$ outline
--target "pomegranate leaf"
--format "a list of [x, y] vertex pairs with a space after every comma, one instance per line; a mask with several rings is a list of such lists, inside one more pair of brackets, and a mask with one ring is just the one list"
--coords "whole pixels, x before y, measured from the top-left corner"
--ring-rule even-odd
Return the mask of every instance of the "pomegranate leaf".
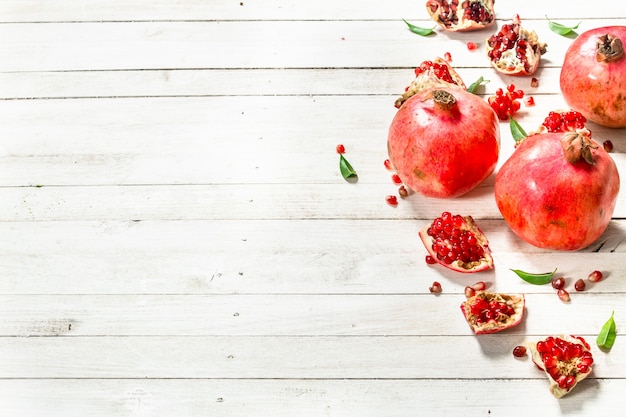
[[342, 176], [346, 179], [352, 178], [357, 176], [356, 172], [351, 165], [345, 158], [341, 153], [340, 156], [340, 160], [339, 165]]
[[614, 319], [614, 310], [611, 316], [603, 326], [598, 336], [597, 335], [596, 343], [599, 348], [607, 349], [611, 349], [616, 339], [616, 325]]
[[563, 36], [571, 34], [574, 30], [578, 28], [581, 23], [581, 22], [573, 26], [566, 26], [562, 24], [551, 21], [546, 15], [546, 19], [548, 20], [548, 23], [549, 27], [553, 32]]
[[551, 282], [551, 281], [557, 269], [556, 267], [552, 272], [542, 273], [530, 273], [514, 269], [510, 269], [514, 272], [522, 279], [527, 282], [531, 284], [538, 285], [544, 285]]
[[433, 33], [433, 29], [434, 30], [436, 26], [435, 26], [431, 28], [426, 28], [420, 27], [410, 23], [404, 19], [402, 19], [407, 26], [411, 32], [417, 34], [421, 36], [427, 36]]
[[518, 122], [512, 118], [510, 118], [509, 124], [511, 133], [513, 137], [513, 139], [517, 142], [526, 138], [527, 134]]
[[475, 92], [481, 85], [485, 85], [487, 83], [491, 81], [489, 80], [485, 80], [481, 75], [477, 80], [472, 83], [467, 89], [468, 92], [475, 94]]

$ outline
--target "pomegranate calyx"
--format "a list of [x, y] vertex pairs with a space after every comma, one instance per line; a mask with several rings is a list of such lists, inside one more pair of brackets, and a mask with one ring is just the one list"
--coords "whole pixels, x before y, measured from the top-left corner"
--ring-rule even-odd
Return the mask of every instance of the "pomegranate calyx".
[[591, 139], [591, 134], [589, 130], [585, 128], [582, 129], [577, 129], [574, 131], [566, 132], [561, 138], [561, 143], [566, 160], [571, 163], [575, 163], [581, 160], [583, 160], [590, 165], [595, 165], [595, 163], [591, 150], [599, 147]]
[[437, 89], [432, 91], [432, 98], [433, 100], [439, 108], [446, 111], [450, 111], [456, 107], [457, 107], [457, 101], [455, 97], [450, 93], [448, 91], [442, 90]]
[[624, 54], [624, 50], [622, 42], [620, 39], [609, 34], [604, 35], [600, 36], [597, 44], [596, 55], [596, 60], [599, 62], [614, 62], [622, 58]]

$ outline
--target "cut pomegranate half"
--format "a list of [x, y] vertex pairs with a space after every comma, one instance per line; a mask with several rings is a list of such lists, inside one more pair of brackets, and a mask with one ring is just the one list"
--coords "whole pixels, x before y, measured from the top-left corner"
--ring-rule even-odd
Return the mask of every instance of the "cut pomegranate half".
[[459, 88], [465, 90], [466, 86], [462, 79], [449, 63], [440, 57], [437, 57], [433, 60], [427, 60], [422, 62], [415, 70], [415, 78], [400, 97], [395, 101], [394, 106], [398, 108], [407, 100], [412, 96], [421, 91], [433, 87], [448, 87]]
[[459, 2], [459, 0], [427, 0], [426, 5], [428, 13], [435, 22], [444, 29], [450, 31], [467, 31], [485, 28], [495, 23], [494, 0], [466, 0]]
[[562, 335], [558, 336], [550, 336], [545, 339], [535, 342], [525, 343], [531, 352], [533, 362], [537, 367], [545, 372], [550, 382], [550, 391], [556, 398], [560, 398], [569, 393], [578, 383], [589, 375], [592, 371], [593, 358], [591, 353], [589, 344], [582, 337], [571, 335]]
[[484, 291], [476, 291], [474, 294], [461, 304], [461, 309], [470, 327], [475, 334], [489, 334], [499, 332], [518, 325], [521, 321], [524, 315], [525, 298], [523, 294], [511, 294], [495, 293]]
[[488, 240], [475, 223], [471, 216], [453, 215], [449, 212], [445, 212], [430, 224], [424, 227], [419, 233], [420, 238], [432, 258], [445, 267], [458, 272], [470, 273], [493, 269], [493, 260], [488, 245]]
[[486, 44], [487, 54], [490, 60], [491, 65], [498, 71], [507, 75], [529, 75], [534, 73], [539, 66], [541, 57], [546, 51], [546, 44], [539, 41], [535, 31], [529, 31], [522, 27], [518, 20], [513, 22], [503, 25], [498, 33], [488, 38]]

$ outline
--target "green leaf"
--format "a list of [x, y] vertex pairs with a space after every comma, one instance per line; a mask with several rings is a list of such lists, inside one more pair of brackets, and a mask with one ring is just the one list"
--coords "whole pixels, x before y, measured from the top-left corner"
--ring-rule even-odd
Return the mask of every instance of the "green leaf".
[[491, 81], [489, 80], [485, 80], [482, 75], [478, 79], [471, 84], [470, 85], [467, 89], [468, 92], [475, 94], [475, 92], [478, 87], [487, 83]]
[[530, 273], [514, 269], [510, 269], [514, 272], [522, 279], [527, 282], [531, 284], [538, 285], [544, 285], [551, 282], [551, 281], [557, 269], [556, 267], [552, 272], [542, 273]]
[[346, 179], [347, 179], [358, 176], [356, 172], [351, 165], [345, 158], [341, 153], [340, 156], [340, 160], [339, 164], [341, 175]]
[[551, 21], [546, 15], [546, 18], [548, 21], [549, 28], [554, 32], [558, 34], [563, 36], [567, 35], [571, 33], [576, 29], [577, 29], [582, 22], [580, 22], [574, 26], [566, 26], [562, 24]]
[[402, 19], [407, 26], [411, 32], [417, 34], [421, 36], [427, 36], [433, 33], [433, 31], [436, 27], [436, 25], [431, 28], [426, 28], [420, 27], [410, 23], [404, 19]]
[[517, 121], [512, 118], [510, 118], [509, 124], [511, 133], [514, 140], [517, 142], [526, 138], [527, 137], [527, 133], [525, 131]]
[[603, 326], [596, 340], [597, 346], [604, 349], [611, 349], [616, 339], [617, 334], [616, 331], [616, 325], [614, 319], [614, 310], [611, 316]]

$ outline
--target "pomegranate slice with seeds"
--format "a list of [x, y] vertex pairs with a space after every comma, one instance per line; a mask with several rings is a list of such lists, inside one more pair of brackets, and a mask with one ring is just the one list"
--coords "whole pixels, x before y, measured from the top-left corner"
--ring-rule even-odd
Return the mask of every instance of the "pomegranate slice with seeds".
[[488, 245], [488, 241], [471, 216], [453, 215], [449, 212], [445, 212], [430, 224], [424, 227], [419, 233], [421, 240], [432, 258], [445, 267], [458, 272], [470, 273], [493, 269], [493, 260]]
[[545, 339], [535, 342], [525, 343], [531, 353], [532, 359], [536, 366], [545, 372], [550, 382], [550, 391], [556, 398], [560, 398], [572, 391], [575, 386], [592, 372], [593, 357], [589, 345], [582, 337], [570, 335], [562, 335], [558, 336], [550, 336]]
[[434, 60], [425, 60], [415, 70], [415, 78], [400, 97], [396, 100], [394, 104], [396, 108], [400, 108], [401, 105], [412, 96], [421, 91], [433, 87], [448, 87], [466, 89], [466, 85], [458, 74], [448, 62], [437, 56]]
[[525, 299], [523, 294], [511, 294], [493, 293], [485, 291], [476, 291], [474, 294], [461, 304], [461, 309], [470, 327], [475, 334], [489, 334], [499, 332], [518, 325], [521, 321], [524, 315], [524, 311]]
[[495, 23], [494, 0], [427, 0], [426, 5], [427, 11], [433, 20], [444, 29], [450, 31], [467, 31], [485, 28]]
[[546, 51], [546, 44], [539, 41], [535, 31], [529, 31], [522, 27], [520, 22], [516, 19], [512, 23], [504, 24], [498, 33], [488, 38], [486, 44], [487, 52], [491, 65], [499, 72], [509, 75], [529, 75], [534, 73], [539, 66], [541, 57]]

